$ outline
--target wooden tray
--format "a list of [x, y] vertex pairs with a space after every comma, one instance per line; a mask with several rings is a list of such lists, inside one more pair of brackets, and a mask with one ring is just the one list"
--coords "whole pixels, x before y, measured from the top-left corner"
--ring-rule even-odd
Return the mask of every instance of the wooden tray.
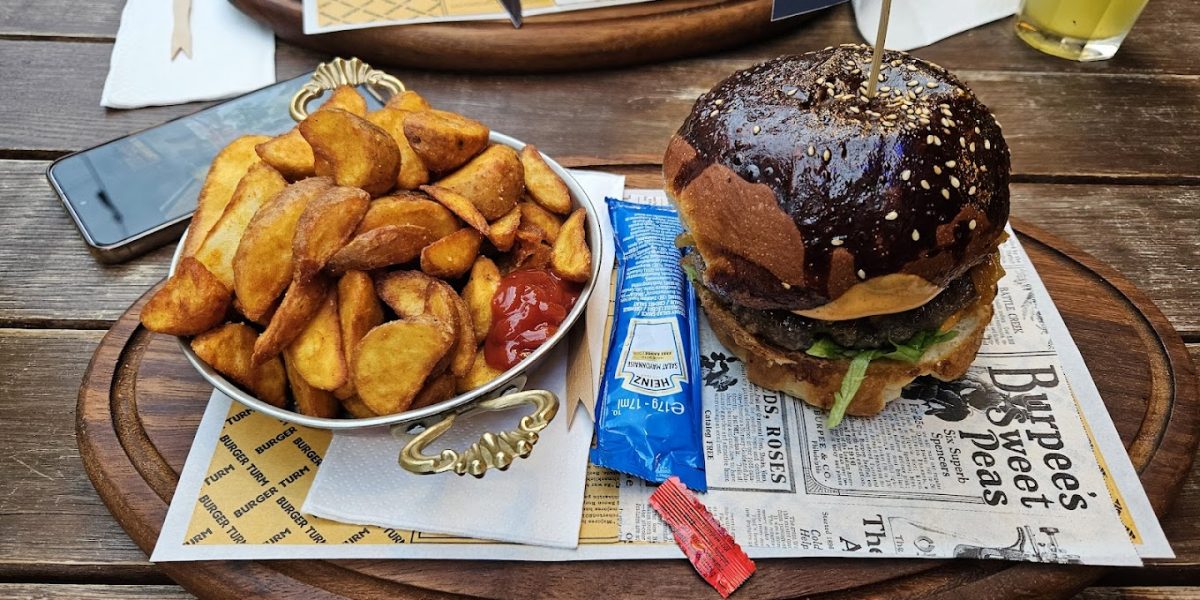
[[762, 40], [793, 28], [808, 18], [803, 15], [771, 23], [772, 0], [656, 0], [652, 2], [528, 17], [521, 29], [515, 29], [508, 20], [423, 24], [373, 28], [314, 35], [303, 34], [301, 0], [231, 0], [240, 10], [274, 30], [279, 37], [297, 45], [344, 57], [356, 56], [376, 66], [390, 65], [433, 70], [528, 73], [606, 68], [643, 64], [712, 52]]
[[[1180, 337], [1148, 299], [1112, 269], [1045, 232], [1014, 220], [1014, 224], [1081, 350], [1158, 515], [1167, 511], [1191, 465], [1200, 423], [1200, 395], [1195, 372]], [[77, 411], [77, 437], [86, 469], [102, 500], [136, 543], [149, 555], [154, 545], [210, 390], [184, 359], [174, 339], [145, 331], [137, 323], [144, 296], [120, 318], [96, 350], [81, 387]], [[178, 583], [201, 598], [440, 598], [452, 593], [487, 598], [621, 598], [625, 597], [716, 598], [685, 560], [549, 563], [392, 560], [318, 561], [289, 561], [166, 563], [159, 566]], [[1069, 597], [1102, 575], [1103, 568], [986, 561], [791, 559], [757, 561], [759, 570], [736, 595], [738, 599], [810, 597], [961, 598]]]

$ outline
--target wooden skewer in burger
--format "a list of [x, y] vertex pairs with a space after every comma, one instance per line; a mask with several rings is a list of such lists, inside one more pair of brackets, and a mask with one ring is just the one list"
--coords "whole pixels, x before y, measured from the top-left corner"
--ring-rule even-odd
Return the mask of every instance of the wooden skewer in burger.
[[964, 84], [945, 69], [900, 52], [882, 52], [876, 96], [868, 94], [872, 47], [850, 44], [802, 55], [784, 56], [733, 74], [700, 98], [667, 149], [663, 164], [666, 186], [688, 231], [683, 242], [695, 249], [684, 260], [712, 326], [722, 343], [744, 361], [750, 381], [831, 410], [826, 425], [835, 427], [845, 415], [875, 415], [910, 382], [923, 374], [950, 381], [963, 375], [978, 352], [1002, 272], [997, 251], [1009, 213], [1009, 151], [995, 118]]

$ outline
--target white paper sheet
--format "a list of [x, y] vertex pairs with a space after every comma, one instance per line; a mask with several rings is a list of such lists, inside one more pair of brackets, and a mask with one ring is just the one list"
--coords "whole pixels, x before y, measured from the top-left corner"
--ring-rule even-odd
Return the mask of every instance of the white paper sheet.
[[[884, 47], [890, 50], [909, 50], [929, 45], [951, 36], [1013, 14], [1017, 11], [1020, 0], [893, 0]], [[870, 44], [874, 43], [878, 29], [882, 0], [852, 0], [857, 27], [864, 40]]]

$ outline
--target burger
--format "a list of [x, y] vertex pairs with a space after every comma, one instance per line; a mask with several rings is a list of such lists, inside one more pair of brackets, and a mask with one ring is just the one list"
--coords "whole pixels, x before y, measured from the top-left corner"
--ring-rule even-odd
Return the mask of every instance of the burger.
[[686, 228], [684, 265], [714, 332], [723, 344], [743, 361], [750, 381], [830, 410], [825, 425], [835, 427], [844, 415], [875, 415], [913, 379], [926, 375], [949, 381], [963, 376], [980, 347], [1001, 275], [998, 252], [1009, 210], [1010, 154], [994, 116], [960, 80], [943, 68], [898, 52], [885, 52], [874, 97], [867, 90], [873, 49], [863, 45], [845, 45], [807, 54], [780, 57], [735, 73], [698, 98], [688, 118], [670, 142], [663, 161], [665, 184]]

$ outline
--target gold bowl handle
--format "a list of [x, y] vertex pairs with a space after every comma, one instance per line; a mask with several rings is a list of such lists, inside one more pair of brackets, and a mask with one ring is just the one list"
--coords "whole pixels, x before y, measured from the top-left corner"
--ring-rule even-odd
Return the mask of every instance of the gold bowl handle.
[[336, 58], [330, 62], [319, 64], [310, 80], [293, 96], [290, 106], [290, 116], [299, 122], [308, 116], [307, 104], [327, 92], [343, 85], [357, 86], [366, 85], [368, 91], [381, 101], [385, 100], [377, 90], [387, 91], [388, 97], [404, 92], [406, 88], [399, 79], [380, 70], [374, 69], [368, 64], [357, 58], [348, 59]]
[[[505, 470], [518, 457], [527, 457], [538, 440], [538, 432], [542, 431], [556, 415], [560, 402], [554, 393], [544, 390], [527, 390], [482, 401], [464, 413], [448, 415], [419, 434], [406, 444], [399, 456], [399, 463], [405, 470], [419, 474], [431, 474], [452, 470], [460, 476], [468, 473], [481, 478], [490, 467]], [[516, 430], [499, 433], [484, 433], [480, 439], [460, 454], [447, 448], [438, 455], [424, 454], [424, 449], [451, 428], [457, 417], [485, 411], [497, 411], [515, 407], [522, 404], [534, 406], [534, 413], [521, 418]]]

